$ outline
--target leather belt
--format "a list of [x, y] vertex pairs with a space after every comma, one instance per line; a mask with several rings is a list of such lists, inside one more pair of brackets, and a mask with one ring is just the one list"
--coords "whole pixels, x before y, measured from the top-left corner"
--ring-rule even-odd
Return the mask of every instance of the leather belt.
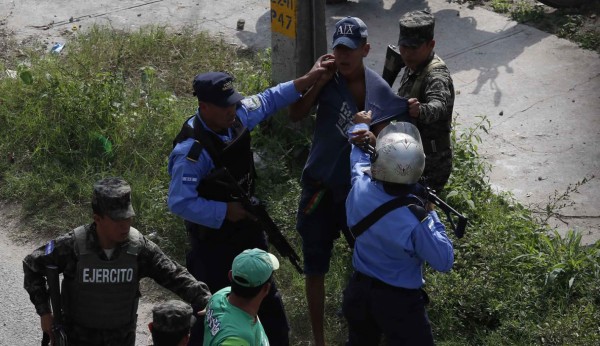
[[420, 289], [410, 289], [391, 285], [380, 280], [369, 276], [355, 270], [354, 276], [355, 280], [361, 282], [370, 282], [371, 287], [384, 288], [402, 292], [407, 293], [415, 293], [420, 292]]

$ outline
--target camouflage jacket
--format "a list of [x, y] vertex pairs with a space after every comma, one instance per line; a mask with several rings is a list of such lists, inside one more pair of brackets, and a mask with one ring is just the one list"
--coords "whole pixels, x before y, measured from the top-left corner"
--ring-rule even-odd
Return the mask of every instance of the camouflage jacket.
[[[448, 69], [444, 63], [432, 68], [430, 72], [425, 76], [421, 84], [420, 89], [416, 91], [416, 97], [420, 103], [420, 114], [416, 124], [422, 137], [428, 139], [437, 138], [450, 132], [455, 94], [454, 89], [453, 82]], [[409, 69], [405, 68], [400, 81], [400, 86], [398, 90], [398, 95], [407, 98], [411, 97], [411, 92], [416, 80], [422, 73], [426, 73], [426, 66], [436, 57], [433, 51], [429, 59], [415, 71], [411, 73]]]
[[[64, 280], [76, 280], [77, 258], [74, 248], [75, 243], [74, 232], [72, 231], [50, 242], [51, 246], [44, 245], [38, 248], [25, 258], [23, 262], [24, 276], [24, 287], [30, 295], [30, 299], [36, 308], [36, 312], [40, 315], [51, 312], [49, 301], [49, 294], [46, 286], [45, 269], [47, 265], [54, 265], [58, 267], [58, 271], [64, 275]], [[203, 309], [211, 295], [207, 285], [198, 281], [182, 266], [165, 255], [157, 245], [145, 237], [141, 237], [143, 245], [138, 257], [139, 279], [146, 277], [151, 278], [159, 284], [177, 294], [184, 300], [193, 305]], [[90, 248], [96, 249], [101, 259], [108, 260], [105, 253], [99, 245], [94, 223], [86, 226], [88, 244]], [[128, 242], [124, 242], [115, 248], [112, 258], [117, 258], [122, 251], [126, 251], [128, 247]]]

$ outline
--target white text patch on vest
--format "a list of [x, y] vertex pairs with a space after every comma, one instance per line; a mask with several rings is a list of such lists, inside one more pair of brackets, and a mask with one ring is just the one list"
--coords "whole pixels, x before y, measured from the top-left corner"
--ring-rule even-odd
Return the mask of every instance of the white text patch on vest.
[[125, 283], [132, 282], [133, 278], [133, 269], [129, 268], [115, 269], [97, 269], [83, 268], [83, 274], [82, 279], [84, 283]]

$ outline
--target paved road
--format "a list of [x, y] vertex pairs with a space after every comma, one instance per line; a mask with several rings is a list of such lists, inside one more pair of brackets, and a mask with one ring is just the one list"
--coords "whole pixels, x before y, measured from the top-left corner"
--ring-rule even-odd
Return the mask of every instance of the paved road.
[[[8, 236], [12, 230], [17, 229], [18, 223], [18, 216], [15, 209], [0, 204], [0, 251], [2, 255], [2, 261], [0, 261], [0, 299], [3, 303], [3, 311], [0, 315], [0, 345], [15, 345], [18, 340], [21, 345], [39, 345], [41, 334], [39, 327], [39, 320], [25, 290], [23, 288], [23, 280], [22, 261], [28, 252], [24, 247], [16, 246]], [[38, 329], [33, 329], [35, 325]]]

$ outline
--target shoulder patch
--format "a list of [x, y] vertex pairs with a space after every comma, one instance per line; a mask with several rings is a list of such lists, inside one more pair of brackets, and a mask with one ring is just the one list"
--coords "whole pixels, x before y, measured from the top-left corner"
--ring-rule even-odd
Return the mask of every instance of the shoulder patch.
[[244, 98], [241, 102], [244, 107], [249, 111], [253, 111], [259, 108], [260, 108], [261, 104], [260, 98], [256, 95], [255, 95], [248, 97]]
[[182, 179], [182, 184], [194, 184], [194, 185], [198, 183], [198, 178], [196, 175], [188, 174], [183, 174]]
[[48, 255], [52, 253], [54, 249], [55, 245], [55, 240], [51, 240], [46, 244], [45, 251], [45, 255]]
[[410, 211], [414, 214], [417, 219], [421, 222], [425, 219], [426, 219], [429, 214], [428, 213], [423, 207], [413, 204], [411, 204], [407, 206]]

